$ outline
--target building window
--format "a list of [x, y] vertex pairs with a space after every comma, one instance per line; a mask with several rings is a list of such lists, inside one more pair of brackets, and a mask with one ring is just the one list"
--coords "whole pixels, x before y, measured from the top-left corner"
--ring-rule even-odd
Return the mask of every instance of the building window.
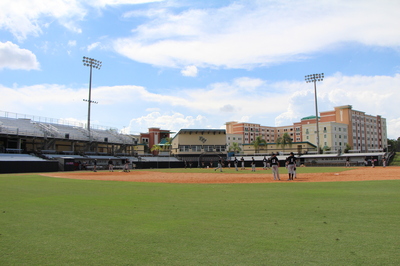
[[184, 152], [188, 152], [189, 150], [189, 145], [180, 145], [179, 147], [179, 151]]
[[212, 152], [213, 150], [213, 146], [211, 145], [205, 145], [204, 147], [204, 151], [207, 152]]
[[221, 152], [225, 151], [225, 146], [220, 145], [216, 145], [215, 147], [215, 151], [217, 152]]
[[195, 152], [201, 152], [202, 150], [202, 146], [200, 145], [193, 145], [192, 147], [192, 151]]

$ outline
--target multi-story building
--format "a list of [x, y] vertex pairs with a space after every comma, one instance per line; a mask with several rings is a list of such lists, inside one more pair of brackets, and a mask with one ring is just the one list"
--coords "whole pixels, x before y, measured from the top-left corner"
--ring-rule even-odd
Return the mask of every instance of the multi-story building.
[[[323, 150], [328, 148], [332, 151], [344, 150], [348, 141], [348, 125], [340, 123], [332, 122], [319, 122], [319, 135], [320, 145]], [[307, 117], [302, 119], [302, 140], [310, 142], [316, 144], [317, 142], [316, 137], [317, 139], [316, 129], [315, 116], [311, 117]], [[309, 123], [311, 119], [313, 123]]]
[[151, 149], [153, 145], [159, 144], [163, 139], [169, 138], [171, 133], [170, 130], [162, 130], [159, 128], [158, 128], [152, 127], [154, 128], [149, 128], [149, 132], [147, 133], [140, 133], [140, 143], [148, 145], [148, 148]]
[[335, 107], [333, 111], [321, 112], [321, 122], [327, 121], [345, 124], [348, 126], [348, 130], [347, 135], [348, 139], [347, 143], [356, 151], [381, 151], [387, 149], [387, 134], [386, 119], [381, 117], [380, 115], [374, 116], [365, 114], [365, 112], [353, 110], [351, 105], [341, 106]]
[[[348, 144], [354, 151], [366, 152], [371, 151], [382, 151], [387, 149], [387, 140], [386, 119], [378, 115], [376, 116], [368, 115], [361, 111], [353, 110], [351, 105], [337, 106], [331, 111], [320, 112], [319, 118], [318, 116], [320, 148], [329, 148], [333, 151], [344, 150]], [[269, 143], [274, 143], [287, 132], [292, 139], [293, 143], [300, 142], [309, 142], [315, 145], [317, 144], [316, 116], [303, 117], [300, 122], [296, 122], [292, 125], [276, 127], [262, 126], [260, 124], [248, 123], [230, 122], [226, 123], [227, 134], [241, 134], [243, 137], [243, 145], [249, 144], [258, 136], [260, 136]]]
[[233, 143], [237, 143], [240, 148], [243, 144], [243, 136], [240, 134], [227, 134], [226, 136], [226, 140], [227, 148], [229, 151], [229, 147], [233, 146]]
[[275, 131], [275, 127], [266, 126], [262, 126], [259, 124], [245, 122], [241, 122], [231, 121], [233, 122], [229, 122], [225, 123], [226, 127], [227, 134], [238, 134], [243, 136], [243, 144], [249, 144], [253, 141], [259, 136], [260, 136], [268, 142], [275, 142], [276, 138]]
[[296, 141], [295, 130], [295, 126], [293, 125], [289, 125], [291, 126], [282, 126], [276, 127], [275, 132], [276, 130], [276, 137], [275, 141], [279, 138], [283, 136], [286, 133], [290, 136], [293, 142], [298, 142]]

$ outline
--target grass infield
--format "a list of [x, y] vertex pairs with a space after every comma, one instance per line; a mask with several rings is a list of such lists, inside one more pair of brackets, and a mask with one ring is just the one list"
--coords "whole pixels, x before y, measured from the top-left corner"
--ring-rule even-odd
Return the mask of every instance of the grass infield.
[[400, 265], [400, 259], [400, 211], [400, 181], [390, 181], [238, 184], [171, 184], [78, 180], [50, 178], [34, 174], [22, 174], [16, 175], [2, 174], [0, 178], [0, 265], [293, 265]]

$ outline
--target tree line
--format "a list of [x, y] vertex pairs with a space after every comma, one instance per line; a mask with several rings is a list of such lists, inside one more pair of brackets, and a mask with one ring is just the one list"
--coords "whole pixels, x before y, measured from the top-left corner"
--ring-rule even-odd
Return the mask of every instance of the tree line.
[[391, 152], [399, 152], [400, 150], [400, 137], [398, 137], [396, 141], [396, 139], [388, 139], [388, 151]]

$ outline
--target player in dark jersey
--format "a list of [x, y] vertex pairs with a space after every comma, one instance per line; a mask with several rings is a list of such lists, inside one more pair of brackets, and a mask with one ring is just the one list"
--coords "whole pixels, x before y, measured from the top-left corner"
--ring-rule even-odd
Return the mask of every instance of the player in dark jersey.
[[264, 155], [263, 162], [263, 169], [266, 170], [267, 168], [267, 160], [265, 156]]
[[280, 180], [279, 173], [279, 161], [275, 154], [272, 154], [271, 161], [272, 170], [274, 178], [274, 180]]
[[293, 180], [295, 172], [294, 173], [294, 169], [296, 165], [296, 159], [293, 153], [294, 152], [291, 152], [289, 157], [286, 158], [286, 166], [288, 170], [289, 178], [289, 180]]
[[235, 156], [234, 162], [235, 170], [238, 171], [238, 161], [236, 157]]
[[219, 169], [221, 173], [222, 171], [222, 161], [220, 158], [218, 161], [217, 168], [213, 169], [216, 171], [218, 169]]

